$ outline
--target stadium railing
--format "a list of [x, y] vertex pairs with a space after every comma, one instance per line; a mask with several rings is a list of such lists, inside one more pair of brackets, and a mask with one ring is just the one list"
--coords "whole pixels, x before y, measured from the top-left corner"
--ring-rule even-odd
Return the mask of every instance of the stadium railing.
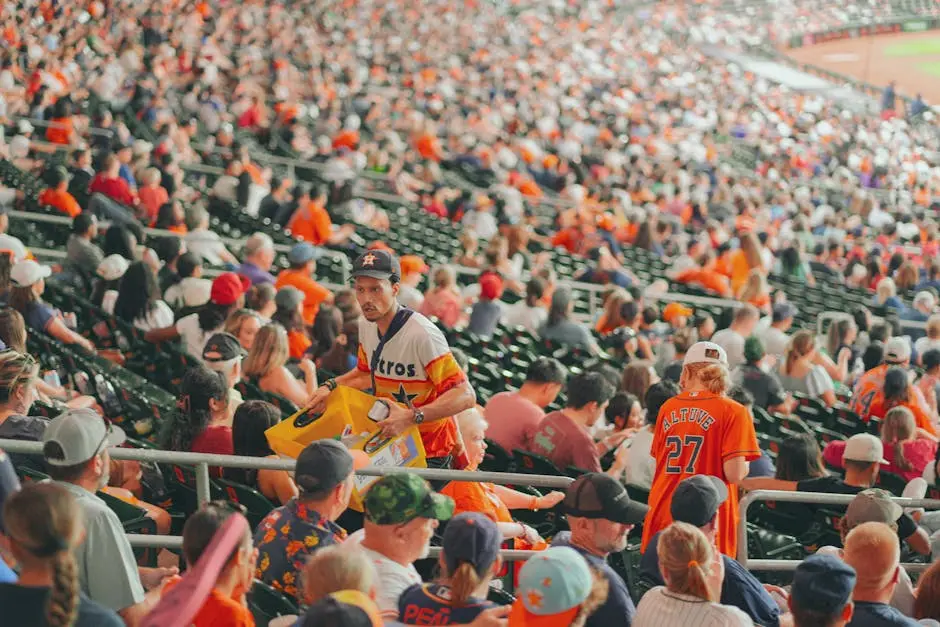
[[[748, 559], [748, 542], [747, 515], [750, 506], [759, 501], [769, 501], [824, 505], [848, 505], [856, 495], [780, 491], [772, 490], [756, 490], [746, 494], [739, 503], [738, 544], [737, 562], [749, 570], [786, 572], [794, 570], [801, 560]], [[940, 508], [940, 499], [915, 499], [892, 497], [893, 501], [906, 508]], [[921, 572], [929, 568], [930, 563], [905, 563], [901, 565], [909, 572]]]
[[[197, 499], [200, 505], [211, 501], [209, 467], [279, 470], [293, 472], [296, 465], [295, 460], [180, 452], [133, 448], [111, 448], [108, 453], [114, 459], [188, 466], [194, 467]], [[406, 471], [420, 476], [428, 480], [481, 482], [550, 488], [563, 490], [575, 480], [571, 477], [512, 473], [376, 466], [369, 467], [356, 471], [356, 475], [379, 477], [393, 473]], [[182, 542], [182, 536], [164, 536], [128, 534], [131, 544], [138, 547], [180, 549]], [[8, 453], [42, 456], [42, 443], [16, 440], [0, 439], [0, 449]], [[507, 551], [500, 552], [506, 560], [526, 559], [535, 552], [529, 551]]]

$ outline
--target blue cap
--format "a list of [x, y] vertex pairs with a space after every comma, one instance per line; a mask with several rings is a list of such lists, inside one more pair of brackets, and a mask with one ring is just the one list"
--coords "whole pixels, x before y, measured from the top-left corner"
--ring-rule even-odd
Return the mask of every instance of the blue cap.
[[800, 609], [830, 614], [840, 610], [849, 602], [856, 582], [856, 572], [852, 567], [834, 555], [816, 554], [806, 558], [796, 569], [790, 595], [792, 600]]
[[465, 512], [456, 516], [448, 522], [443, 534], [442, 550], [449, 573], [453, 574], [461, 562], [471, 563], [478, 575], [483, 576], [495, 561], [500, 549], [503, 538], [496, 524], [486, 516], [477, 512]]
[[297, 265], [304, 264], [312, 260], [318, 259], [321, 255], [319, 250], [311, 244], [306, 242], [302, 242], [293, 246], [288, 253], [288, 261], [293, 265]]
[[587, 562], [583, 556], [572, 548], [563, 546], [549, 548], [528, 559], [519, 572], [519, 581], [516, 592], [518, 602], [524, 610], [523, 614], [538, 617], [552, 616], [571, 611], [581, 605], [588, 597], [593, 585], [593, 579]]

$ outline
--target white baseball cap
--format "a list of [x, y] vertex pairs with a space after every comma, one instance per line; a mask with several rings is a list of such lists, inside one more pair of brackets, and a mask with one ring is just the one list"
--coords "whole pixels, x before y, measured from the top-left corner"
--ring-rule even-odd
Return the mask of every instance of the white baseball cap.
[[848, 460], [871, 463], [876, 462], [886, 465], [890, 463], [884, 458], [883, 444], [881, 440], [872, 434], [864, 433], [854, 435], [847, 440], [843, 455], [843, 461]]
[[111, 424], [93, 409], [70, 409], [50, 421], [42, 438], [45, 462], [53, 466], [66, 467], [86, 462], [100, 453], [103, 449], [121, 445], [126, 439], [126, 434], [119, 428]]
[[890, 363], [901, 363], [909, 361], [911, 354], [911, 347], [907, 340], [903, 337], [893, 337], [885, 343], [884, 357], [884, 361]]
[[688, 350], [683, 361], [683, 366], [699, 363], [705, 363], [718, 364], [728, 367], [728, 361], [726, 351], [720, 346], [712, 342], [703, 341], [695, 344]]
[[17, 287], [27, 287], [36, 283], [41, 279], [47, 278], [51, 275], [52, 271], [50, 267], [38, 263], [32, 260], [25, 260], [17, 263], [13, 266], [10, 276], [12, 283]]

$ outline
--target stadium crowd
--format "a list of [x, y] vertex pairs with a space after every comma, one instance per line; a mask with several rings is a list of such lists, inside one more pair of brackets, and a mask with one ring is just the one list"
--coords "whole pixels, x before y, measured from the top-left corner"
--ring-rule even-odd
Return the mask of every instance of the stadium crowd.
[[[710, 46], [736, 52], [860, 19], [937, 14], [937, 3], [822, 3], [462, 2], [146, 2], [93, 0], [89, 2], [20, 2], [0, 12], [0, 166], [0, 439], [42, 442], [42, 458], [0, 453], [0, 613], [15, 625], [297, 625], [466, 624], [484, 626], [930, 625], [940, 621], [940, 568], [934, 563], [918, 577], [900, 564], [940, 558], [940, 515], [891, 500], [937, 494], [940, 365], [939, 140], [932, 112], [893, 97], [869, 106], [791, 91], [709, 53]], [[542, 474], [578, 475], [564, 491], [536, 491], [459, 478], [433, 486], [409, 471], [383, 476], [362, 493], [356, 474], [368, 457], [331, 438], [307, 444], [292, 471], [210, 468], [223, 499], [181, 510], [181, 494], [196, 481], [176, 467], [111, 459], [110, 448], [129, 445], [181, 452], [278, 458], [264, 433], [298, 409], [319, 413], [341, 387], [372, 392], [384, 437], [417, 428], [429, 466], [464, 471], [507, 470], [514, 456]], [[792, 539], [802, 560], [792, 578], [759, 578], [738, 562], [739, 493], [762, 489], [854, 496], [845, 507], [780, 502], [754, 506], [758, 532]], [[134, 391], [109, 389], [103, 375], [132, 369], [141, 344], [157, 347], [142, 371], [172, 392], [177, 406], [142, 423], [121, 423], [120, 406]], [[482, 392], [479, 366], [447, 341], [456, 337], [542, 347], [509, 384]], [[53, 267], [18, 238], [16, 208], [64, 217], [71, 227]], [[395, 232], [418, 214], [460, 234], [444, 264]], [[808, 327], [796, 302], [814, 289], [862, 293], [867, 303]], [[153, 534], [182, 533], [182, 551], [136, 552], [125, 537], [128, 510]], [[50, 353], [101, 358], [90, 383]], [[351, 262], [351, 286], [325, 281], [323, 268], [336, 254]], [[583, 290], [571, 280], [594, 284], [604, 300], [595, 317], [583, 314]], [[161, 376], [167, 350], [183, 355], [179, 380]], [[523, 565], [503, 563], [500, 547], [537, 551]], [[661, 276], [634, 267], [637, 250], [661, 261]], [[223, 239], [228, 219], [254, 227]], [[721, 301], [664, 297], [680, 290]], [[722, 316], [706, 314], [705, 303], [723, 302]], [[103, 342], [118, 327], [125, 344]], [[379, 204], [390, 193], [402, 209]]]

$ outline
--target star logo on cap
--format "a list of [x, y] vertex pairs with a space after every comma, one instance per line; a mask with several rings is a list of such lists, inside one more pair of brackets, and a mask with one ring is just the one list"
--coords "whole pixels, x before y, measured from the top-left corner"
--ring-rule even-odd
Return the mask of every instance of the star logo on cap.
[[406, 405], [411, 406], [413, 399], [419, 395], [417, 394], [408, 394], [406, 390], [404, 389], [403, 384], [400, 384], [398, 391], [393, 394], [393, 398], [398, 402]]
[[551, 577], [546, 577], [542, 582], [542, 586], [546, 588], [547, 588], [551, 587], [552, 581]]
[[377, 258], [374, 254], [369, 253], [362, 258], [362, 266], [373, 266]]
[[542, 606], [542, 602], [543, 598], [542, 594], [537, 591], [530, 591], [528, 594], [528, 605], [533, 608], [539, 608]]

